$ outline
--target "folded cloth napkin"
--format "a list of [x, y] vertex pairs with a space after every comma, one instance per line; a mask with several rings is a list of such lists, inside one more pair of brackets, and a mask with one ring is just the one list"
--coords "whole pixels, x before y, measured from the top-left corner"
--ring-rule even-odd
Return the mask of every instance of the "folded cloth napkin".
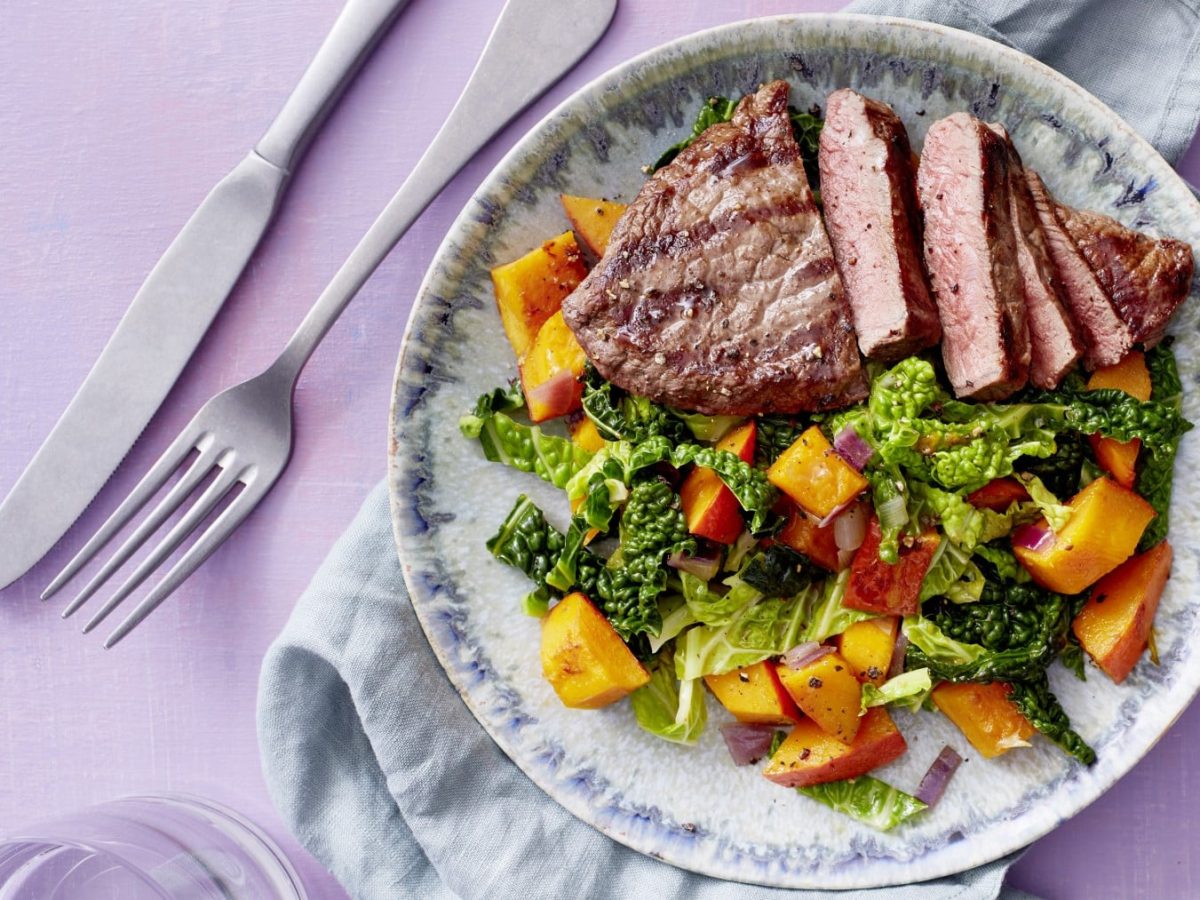
[[[320, 569], [264, 663], [259, 694], [259, 732], [264, 770], [273, 799], [297, 837], [358, 898], [618, 898], [651, 894], [663, 898], [820, 897], [824, 893], [776, 891], [716, 880], [672, 867], [627, 849], [566, 812], [523, 775], [477, 724], [440, 669], [412, 610], [393, 542], [385, 487], [379, 485]], [[1185, 150], [1200, 117], [1200, 13], [1194, 0], [1131, 3], [1119, 0], [859, 0], [850, 10], [933, 20], [984, 34], [1032, 53], [1077, 80], [1118, 110], [1173, 161]], [[1020, 896], [1001, 885], [1011, 857], [953, 877], [908, 887], [838, 894], [845, 898], [953, 900]]]

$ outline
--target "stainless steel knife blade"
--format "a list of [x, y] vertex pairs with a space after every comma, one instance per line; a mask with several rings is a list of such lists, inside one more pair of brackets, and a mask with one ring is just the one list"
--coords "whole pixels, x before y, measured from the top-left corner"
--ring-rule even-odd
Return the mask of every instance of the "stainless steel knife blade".
[[272, 217], [287, 174], [252, 152], [210, 192], [150, 273], [73, 400], [0, 507], [0, 588], [9, 584], [34, 565], [67, 530], [115, 470], [164, 399], [238, 279]]
[[85, 381], [51, 433], [0, 506], [0, 590], [25, 573], [57, 542], [93, 499], [142, 432], [177, 379], [243, 271], [273, 215], [291, 169], [337, 99], [409, 0], [348, 0], [308, 68], [257, 147], [212, 190], [147, 277]]

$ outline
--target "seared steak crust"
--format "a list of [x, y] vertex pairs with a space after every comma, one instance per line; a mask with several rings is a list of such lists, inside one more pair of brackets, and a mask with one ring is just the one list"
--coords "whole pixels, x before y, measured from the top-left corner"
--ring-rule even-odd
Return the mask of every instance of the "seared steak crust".
[[1000, 124], [990, 123], [989, 127], [1004, 141], [1010, 160], [1010, 199], [1017, 251], [1018, 266], [1021, 278], [1031, 342], [1030, 382], [1041, 389], [1054, 389], [1084, 353], [1083, 341], [1061, 295], [1057, 275], [1026, 179], [1022, 161], [1006, 130]]
[[886, 360], [900, 359], [938, 342], [942, 330], [922, 263], [920, 225], [911, 150], [905, 126], [889, 105], [841, 88], [828, 96], [825, 123], [820, 135], [819, 161], [825, 218], [838, 266], [853, 313], [862, 354]]
[[1111, 218], [1097, 213], [1057, 205], [1057, 216], [1094, 273], [1120, 319], [1129, 329], [1133, 342], [1153, 346], [1161, 339], [1173, 314], [1189, 293], [1193, 274], [1193, 253], [1189, 244], [1170, 238], [1156, 239], [1128, 228]]
[[918, 192], [925, 215], [924, 250], [943, 330], [942, 350], [947, 373], [957, 396], [981, 399], [1004, 399], [1026, 384], [1030, 365], [1031, 350], [1011, 212], [1009, 177], [1011, 163], [1004, 142], [980, 120], [963, 112], [936, 121], [927, 134], [918, 174]]
[[712, 414], [790, 413], [840, 407], [864, 398], [866, 391], [849, 310], [787, 115], [788, 84], [777, 80], [740, 102], [731, 122], [715, 125], [646, 182], [614, 230], [604, 257], [563, 304], [564, 319], [601, 375], [624, 389], [676, 407]]

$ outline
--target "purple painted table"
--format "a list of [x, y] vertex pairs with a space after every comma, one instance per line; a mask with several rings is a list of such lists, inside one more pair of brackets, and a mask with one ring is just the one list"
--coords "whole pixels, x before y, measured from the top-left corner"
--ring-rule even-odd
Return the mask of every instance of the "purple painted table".
[[[385, 468], [386, 420], [394, 361], [412, 297], [443, 234], [476, 185], [513, 142], [570, 91], [637, 52], [704, 27], [760, 14], [836, 9], [838, 0], [623, 0], [615, 23], [599, 49], [463, 173], [383, 265], [313, 360], [298, 391], [298, 446], [289, 472], [239, 534], [132, 637], [111, 653], [56, 615], [65, 599], [43, 606], [36, 595], [207, 397], [264, 367], [424, 148], [461, 89], [502, 0], [465, 0], [452, 12], [436, 0], [414, 0], [308, 154], [272, 231], [184, 377], [121, 471], [59, 548], [0, 600], [0, 828], [135, 791], [190, 790], [228, 800], [281, 834], [260, 774], [253, 719], [260, 659], [319, 562]], [[0, 337], [0, 494], [9, 488], [78, 386], [145, 274], [206, 192], [252, 145], [298, 77], [340, 7], [340, 2], [129, 0], [105, 3], [60, 0], [54, 3], [6, 4], [0, 16], [0, 241], [4, 249]], [[1194, 809], [1200, 798], [1200, 771], [1191, 763], [1200, 737], [1200, 708], [1192, 708], [1147, 759], [1105, 797], [1035, 846], [1014, 870], [1012, 883], [1048, 898], [1122, 897], [1188, 898], [1200, 895], [1200, 867]], [[284, 836], [322, 898], [344, 896], [331, 879]], [[1185, 175], [1200, 183], [1199, 146], [1181, 166]]]

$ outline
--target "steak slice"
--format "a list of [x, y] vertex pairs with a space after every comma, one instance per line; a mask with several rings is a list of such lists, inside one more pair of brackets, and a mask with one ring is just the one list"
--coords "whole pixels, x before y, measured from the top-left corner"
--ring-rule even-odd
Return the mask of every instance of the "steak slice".
[[1057, 205], [1055, 214], [1096, 276], [1117, 315], [1128, 329], [1134, 342], [1150, 347], [1160, 341], [1171, 318], [1190, 291], [1194, 263], [1192, 249], [1188, 243], [1170, 238], [1155, 238], [1128, 228], [1115, 220], [1102, 214]]
[[889, 360], [902, 358], [937, 343], [942, 333], [936, 305], [930, 292], [921, 257], [920, 211], [917, 205], [912, 154], [905, 126], [890, 106], [845, 88], [829, 94], [824, 127], [820, 133], [819, 162], [824, 213], [836, 260], [853, 313], [860, 349], [865, 356]]
[[925, 218], [924, 251], [943, 329], [942, 351], [947, 373], [957, 396], [989, 400], [1006, 398], [1027, 383], [1031, 351], [1011, 210], [1009, 178], [1011, 165], [1004, 142], [980, 120], [966, 113], [956, 113], [934, 123], [927, 134], [918, 173], [918, 191]]
[[613, 231], [604, 257], [563, 304], [564, 319], [601, 375], [626, 390], [677, 407], [709, 414], [789, 413], [837, 408], [864, 398], [867, 389], [858, 354], [850, 312], [789, 122], [787, 82], [776, 80], [741, 101], [731, 121], [715, 125], [646, 182]]
[[1067, 308], [1060, 292], [1056, 271], [1050, 256], [1021, 159], [1009, 135], [1002, 125], [990, 122], [989, 126], [1004, 141], [1010, 161], [1010, 210], [1015, 232], [1018, 266], [1021, 278], [1031, 344], [1030, 382], [1041, 389], [1054, 389], [1082, 356], [1084, 347], [1079, 331]]
[[1116, 311], [1105, 289], [1064, 226], [1059, 207], [1036, 172], [1026, 170], [1026, 178], [1046, 240], [1047, 246], [1059, 277], [1063, 296], [1082, 334], [1085, 347], [1084, 363], [1088, 369], [1116, 364], [1131, 350], [1135, 341], [1132, 332]]

